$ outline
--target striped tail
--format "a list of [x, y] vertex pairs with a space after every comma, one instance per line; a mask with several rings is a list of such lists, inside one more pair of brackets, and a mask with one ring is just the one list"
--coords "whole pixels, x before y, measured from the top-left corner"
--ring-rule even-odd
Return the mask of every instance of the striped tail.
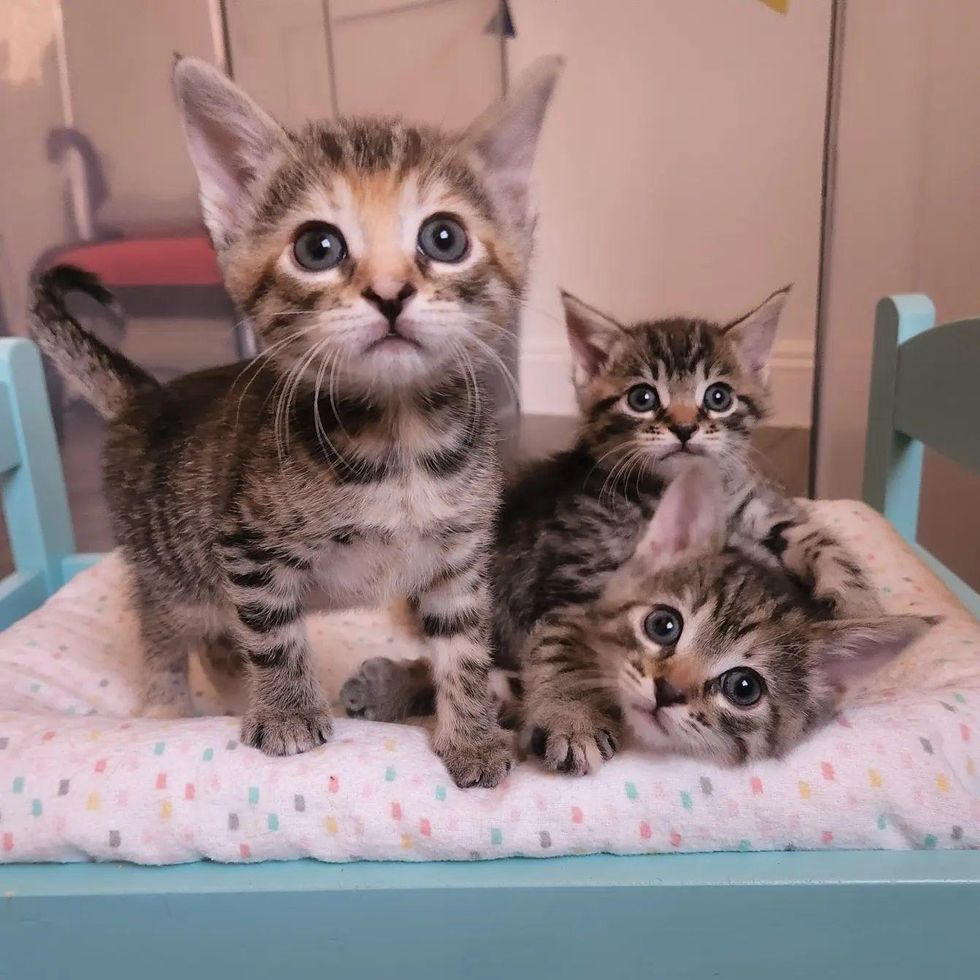
[[84, 292], [121, 318], [121, 312], [112, 294], [95, 275], [73, 266], [59, 265], [42, 274], [36, 284], [30, 315], [31, 332], [42, 351], [49, 357], [63, 377], [74, 385], [102, 416], [109, 419], [117, 415], [134, 392], [147, 387], [156, 387], [157, 383], [151, 376], [82, 326], [69, 312], [65, 304], [65, 296], [72, 291]]

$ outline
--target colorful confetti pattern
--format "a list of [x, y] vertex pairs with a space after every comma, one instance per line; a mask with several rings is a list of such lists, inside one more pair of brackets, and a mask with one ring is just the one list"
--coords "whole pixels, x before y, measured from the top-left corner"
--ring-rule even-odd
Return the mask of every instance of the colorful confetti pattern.
[[[859, 504], [817, 504], [820, 516], [846, 538], [869, 565], [888, 608], [944, 614], [947, 619], [876, 682], [840, 719], [784, 760], [729, 771], [682, 759], [626, 751], [594, 776], [579, 780], [546, 775], [530, 763], [521, 765], [498, 790], [457, 791], [430, 750], [425, 729], [339, 719], [330, 745], [292, 759], [270, 759], [239, 744], [236, 719], [220, 715], [168, 722], [129, 718], [135, 702], [137, 668], [135, 623], [125, 606], [121, 566], [112, 556], [75, 580], [42, 609], [0, 637], [0, 861], [110, 860], [163, 864], [207, 858], [227, 862], [310, 857], [332, 862], [359, 859], [484, 859], [516, 855], [843, 848], [980, 848], [980, 628], [918, 563], [880, 518]], [[360, 614], [315, 621], [311, 629], [318, 647], [339, 652], [325, 661], [324, 681], [333, 693], [356, 659], [381, 653], [417, 655], [417, 647], [387, 615]], [[222, 711], [220, 697], [196, 665], [191, 677], [200, 714]]]

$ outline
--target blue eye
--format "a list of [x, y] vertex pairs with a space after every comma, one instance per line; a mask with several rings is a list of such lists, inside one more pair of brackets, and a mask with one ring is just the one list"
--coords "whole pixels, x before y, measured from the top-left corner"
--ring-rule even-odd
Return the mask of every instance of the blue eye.
[[627, 393], [627, 403], [632, 410], [639, 412], [649, 412], [659, 408], [660, 402], [655, 388], [648, 384], [641, 383], [630, 388]]
[[314, 222], [306, 225], [299, 229], [294, 240], [293, 255], [298, 265], [305, 270], [313, 272], [325, 271], [335, 267], [347, 256], [347, 244], [340, 230], [331, 224], [320, 222]]
[[469, 252], [469, 241], [465, 230], [458, 220], [449, 215], [439, 214], [431, 217], [422, 224], [418, 236], [418, 250], [426, 256], [436, 261], [448, 263], [457, 263], [463, 260]]
[[720, 679], [720, 688], [725, 698], [734, 705], [741, 708], [752, 707], [760, 701], [765, 691], [765, 685], [760, 675], [753, 670], [746, 668], [735, 668], [722, 675]]
[[658, 606], [645, 617], [644, 624], [644, 631], [651, 640], [662, 646], [672, 646], [678, 641], [683, 630], [683, 618], [679, 612], [670, 607], [664, 606]]
[[729, 385], [723, 382], [717, 382], [706, 388], [703, 398], [703, 406], [707, 411], [722, 412], [727, 411], [732, 405], [734, 401], [733, 391]]

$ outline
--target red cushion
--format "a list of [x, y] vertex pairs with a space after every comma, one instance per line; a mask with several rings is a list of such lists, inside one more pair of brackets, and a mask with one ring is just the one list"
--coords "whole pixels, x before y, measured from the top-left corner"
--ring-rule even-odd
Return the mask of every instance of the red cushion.
[[122, 239], [76, 246], [56, 255], [52, 262], [73, 264], [96, 274], [109, 287], [222, 285], [222, 278], [210, 240], [203, 234], [190, 236], [137, 239]]

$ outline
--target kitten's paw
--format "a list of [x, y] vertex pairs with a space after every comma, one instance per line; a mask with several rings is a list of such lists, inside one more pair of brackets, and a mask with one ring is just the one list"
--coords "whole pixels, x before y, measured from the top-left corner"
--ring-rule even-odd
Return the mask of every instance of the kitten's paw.
[[298, 754], [315, 748], [328, 740], [332, 732], [332, 725], [329, 710], [320, 704], [304, 709], [299, 709], [289, 712], [278, 712], [267, 710], [250, 711], [243, 719], [241, 733], [243, 743], [259, 749], [268, 755], [279, 756]]
[[531, 717], [525, 731], [524, 738], [531, 753], [539, 757], [547, 768], [553, 771], [573, 775], [585, 775], [596, 772], [605, 761], [613, 757], [619, 746], [619, 733], [609, 720], [591, 716], [588, 711], [573, 710], [559, 713], [552, 711], [537, 721]]
[[388, 658], [378, 657], [366, 660], [360, 667], [343, 685], [340, 691], [340, 699], [348, 716], [388, 722], [401, 720], [404, 714], [402, 692], [405, 681], [405, 666]]
[[481, 787], [490, 788], [497, 786], [508, 774], [513, 764], [511, 741], [503, 730], [497, 729], [491, 736], [478, 740], [470, 740], [463, 738], [452, 740], [435, 737], [434, 749], [442, 759], [455, 784], [461, 788]]

